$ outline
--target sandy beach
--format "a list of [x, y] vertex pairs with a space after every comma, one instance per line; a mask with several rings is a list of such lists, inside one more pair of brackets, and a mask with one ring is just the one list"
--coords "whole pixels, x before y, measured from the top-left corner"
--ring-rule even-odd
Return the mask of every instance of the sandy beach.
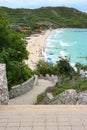
[[28, 38], [30, 39], [27, 39], [28, 44], [27, 47], [28, 52], [30, 53], [27, 62], [26, 60], [26, 64], [28, 64], [29, 68], [32, 68], [30, 69], [34, 70], [36, 66], [36, 64], [40, 59], [43, 60], [44, 60], [44, 55], [43, 57], [42, 52], [44, 45], [46, 39], [47, 39], [51, 32], [52, 31], [48, 30], [42, 34], [39, 34], [33, 35], [30, 37]]

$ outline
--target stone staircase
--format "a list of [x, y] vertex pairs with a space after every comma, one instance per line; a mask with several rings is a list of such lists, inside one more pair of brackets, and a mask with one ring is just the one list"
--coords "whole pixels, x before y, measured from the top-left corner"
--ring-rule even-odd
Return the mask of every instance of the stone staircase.
[[35, 104], [37, 97], [37, 95], [45, 91], [46, 88], [52, 86], [52, 82], [48, 80], [42, 79], [38, 79], [38, 84], [34, 86], [32, 90], [18, 97], [16, 97], [12, 99], [10, 99], [9, 104], [10, 105], [30, 105]]

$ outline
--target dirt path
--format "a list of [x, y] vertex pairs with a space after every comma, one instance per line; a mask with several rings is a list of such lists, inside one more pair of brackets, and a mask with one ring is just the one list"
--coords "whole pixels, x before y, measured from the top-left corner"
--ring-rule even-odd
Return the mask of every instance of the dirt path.
[[10, 100], [9, 105], [31, 105], [35, 103], [37, 98], [37, 95], [43, 92], [44, 92], [44, 90], [48, 87], [52, 85], [52, 82], [51, 82], [47, 80], [39, 79], [38, 81], [38, 85], [37, 86], [33, 86], [35, 87], [30, 91], [20, 96]]

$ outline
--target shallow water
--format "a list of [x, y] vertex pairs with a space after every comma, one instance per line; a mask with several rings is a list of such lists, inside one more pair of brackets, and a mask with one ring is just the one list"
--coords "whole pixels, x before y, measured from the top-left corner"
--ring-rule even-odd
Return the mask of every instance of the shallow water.
[[74, 64], [77, 62], [84, 63], [82, 64], [87, 64], [87, 61], [85, 57], [87, 56], [87, 29], [57, 29], [59, 30], [54, 30], [48, 38], [45, 43], [45, 59], [48, 60], [46, 59], [51, 58], [51, 60], [53, 63], [57, 63], [55, 62], [58, 61], [60, 56], [62, 57], [66, 57], [66, 55], [69, 59], [70, 57], [70, 62]]

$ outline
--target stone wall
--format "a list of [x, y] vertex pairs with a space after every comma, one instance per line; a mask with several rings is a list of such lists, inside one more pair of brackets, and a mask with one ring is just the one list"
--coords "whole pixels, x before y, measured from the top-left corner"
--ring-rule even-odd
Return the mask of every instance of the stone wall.
[[0, 64], [0, 105], [7, 105], [9, 101], [8, 89], [7, 84], [6, 71], [6, 65], [4, 64]]
[[12, 89], [9, 93], [9, 97], [10, 99], [13, 98], [17, 97], [31, 90], [32, 88], [33, 90], [33, 87], [37, 84], [38, 80], [38, 76], [36, 75], [34, 75], [34, 76], [25, 82], [16, 86], [12, 87]]
[[39, 78], [42, 79], [48, 80], [52, 82], [51, 88], [52, 87], [54, 87], [59, 81], [60, 83], [59, 77], [56, 75], [51, 75], [51, 76], [48, 74], [45, 75], [47, 76], [44, 76], [40, 74]]

